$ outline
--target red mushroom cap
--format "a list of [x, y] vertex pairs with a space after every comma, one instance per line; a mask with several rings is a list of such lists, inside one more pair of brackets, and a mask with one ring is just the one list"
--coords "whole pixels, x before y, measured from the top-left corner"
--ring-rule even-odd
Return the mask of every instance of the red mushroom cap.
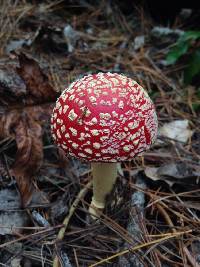
[[157, 135], [157, 118], [154, 106], [146, 91], [135, 81], [123, 75], [112, 73], [97, 73], [99, 74], [88, 75], [72, 83], [62, 94], [58, 99], [51, 118], [52, 134], [57, 144], [68, 154], [75, 157], [89, 161], [104, 162], [114, 162], [130, 160], [136, 155], [148, 149], [155, 140]]

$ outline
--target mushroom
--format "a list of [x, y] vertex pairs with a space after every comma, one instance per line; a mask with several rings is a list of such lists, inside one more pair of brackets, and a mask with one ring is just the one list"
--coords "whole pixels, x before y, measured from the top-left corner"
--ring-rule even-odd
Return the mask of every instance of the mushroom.
[[106, 196], [110, 193], [117, 178], [117, 162], [130, 161], [137, 155], [148, 149], [155, 140], [157, 135], [157, 118], [154, 106], [146, 91], [135, 81], [123, 75], [109, 72], [88, 75], [74, 82], [62, 92], [56, 103], [51, 120], [52, 135], [57, 145], [63, 149], [68, 155], [91, 162], [93, 179], [93, 195], [89, 210], [93, 217], [98, 216], [98, 210], [104, 210]]

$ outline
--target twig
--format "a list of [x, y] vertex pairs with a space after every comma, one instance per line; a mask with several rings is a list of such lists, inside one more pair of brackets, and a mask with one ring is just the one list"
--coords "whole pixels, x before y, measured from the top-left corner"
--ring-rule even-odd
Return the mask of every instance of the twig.
[[161, 205], [157, 203], [156, 205], [158, 209], [165, 219], [165, 220], [172, 229], [173, 233], [176, 233], [176, 230], [173, 223], [171, 219], [165, 210]]
[[[92, 184], [92, 181], [89, 181], [86, 186], [82, 189], [80, 191], [73, 203], [70, 209], [68, 214], [65, 218], [63, 222], [63, 226], [64, 225], [60, 230], [57, 237], [56, 242], [60, 242], [64, 237], [67, 227], [72, 216], [77, 207], [80, 200], [85, 196]], [[57, 255], [56, 255], [53, 261], [53, 267], [59, 267], [60, 265], [59, 259]]]
[[88, 267], [94, 267], [106, 262], [107, 262], [117, 257], [127, 254], [127, 253], [135, 251], [148, 246], [162, 242], [175, 237], [188, 233], [191, 233], [192, 231], [193, 230], [188, 230], [183, 232], [169, 233], [169, 235], [167, 236], [165, 236], [162, 238], [145, 243], [135, 246], [120, 252], [109, 257], [93, 264]]
[[[170, 217], [163, 207], [159, 204], [157, 203], [156, 205], [158, 209], [164, 217], [166, 222], [168, 223], [168, 225], [172, 227], [173, 234], [174, 233], [178, 232], [177, 231], [176, 228], [175, 228], [173, 223]], [[181, 242], [182, 241], [178, 240], [179, 248], [180, 246], [180, 252], [181, 250]], [[182, 254], [183, 261], [184, 261], [184, 259], [183, 255]], [[185, 266], [184, 262], [183, 262], [184, 267]]]

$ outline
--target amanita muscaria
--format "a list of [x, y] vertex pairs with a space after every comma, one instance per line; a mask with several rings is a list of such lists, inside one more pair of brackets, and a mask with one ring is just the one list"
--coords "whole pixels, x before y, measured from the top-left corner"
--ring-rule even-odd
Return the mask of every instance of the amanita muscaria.
[[93, 217], [97, 215], [96, 209], [104, 210], [106, 195], [110, 193], [116, 180], [117, 174], [117, 162], [128, 161], [132, 160], [135, 156], [148, 149], [155, 140], [157, 135], [157, 118], [154, 106], [146, 91], [135, 81], [121, 74], [113, 73], [108, 73], [88, 75], [74, 82], [67, 88], [62, 93], [58, 99], [54, 108], [51, 122], [53, 138], [56, 142], [68, 155], [91, 162], [93, 178], [93, 196], [89, 211], [91, 212]]

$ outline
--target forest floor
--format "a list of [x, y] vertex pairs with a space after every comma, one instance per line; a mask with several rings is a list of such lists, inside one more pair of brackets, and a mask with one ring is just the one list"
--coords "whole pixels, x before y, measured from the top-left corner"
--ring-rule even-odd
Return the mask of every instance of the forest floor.
[[[190, 56], [200, 44], [192, 37], [190, 47], [181, 52], [180, 57], [174, 64], [167, 64], [167, 56], [177, 41], [183, 34], [195, 29], [195, 20], [187, 19], [184, 14], [178, 16], [170, 28], [158, 25], [140, 6], [124, 10], [123, 2], [119, 5], [106, 1], [96, 1], [96, 5], [86, 1], [31, 1], [7, 1], [1, 2], [0, 15], [0, 205], [0, 266], [52, 266], [54, 260], [54, 266], [64, 266], [141, 266], [171, 267], [187, 266], [200, 267], [200, 189], [199, 185], [200, 169], [200, 90], [198, 77], [185, 82], [185, 72]], [[72, 81], [87, 74], [108, 71], [122, 73], [134, 79], [147, 90], [155, 105], [159, 122], [159, 133], [157, 141], [148, 152], [130, 162], [121, 163], [117, 184], [107, 202], [107, 206], [99, 222], [89, 220], [88, 209], [92, 194], [90, 183], [92, 177], [89, 164], [65, 156], [53, 143], [50, 131], [50, 116], [58, 96]], [[62, 237], [58, 235], [62, 229]]]

